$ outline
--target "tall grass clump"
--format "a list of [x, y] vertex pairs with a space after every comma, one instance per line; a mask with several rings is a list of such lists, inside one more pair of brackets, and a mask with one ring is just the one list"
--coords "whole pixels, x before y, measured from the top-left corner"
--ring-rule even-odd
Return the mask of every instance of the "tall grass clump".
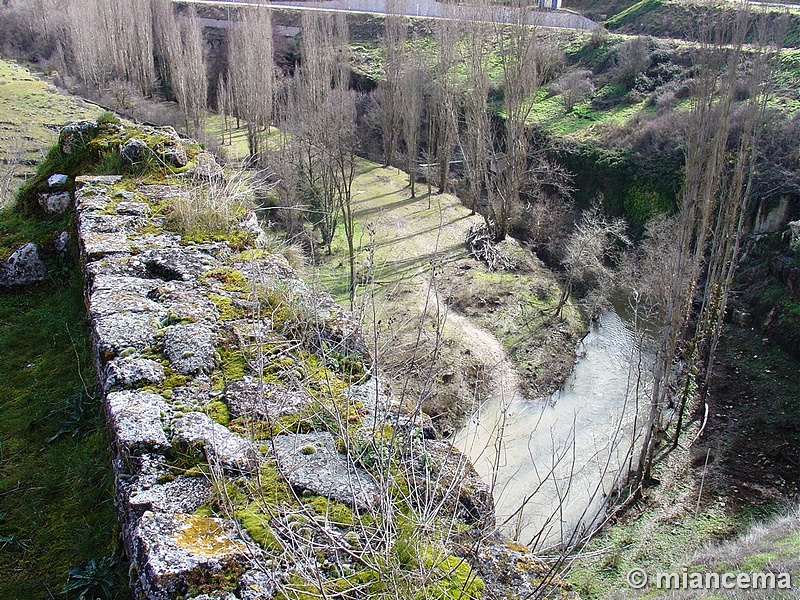
[[167, 227], [187, 235], [206, 234], [229, 234], [254, 206], [254, 197], [250, 174], [243, 169], [239, 169], [229, 174], [222, 174], [200, 179], [186, 186], [186, 192], [175, 196], [170, 200], [170, 211], [167, 218]]

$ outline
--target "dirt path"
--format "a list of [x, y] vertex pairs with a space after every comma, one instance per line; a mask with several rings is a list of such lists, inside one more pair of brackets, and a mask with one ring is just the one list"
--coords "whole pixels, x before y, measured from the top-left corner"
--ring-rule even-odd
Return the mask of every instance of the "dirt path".
[[495, 401], [508, 404], [513, 398], [523, 398], [519, 375], [499, 339], [493, 334], [477, 325], [469, 318], [464, 316], [453, 310], [448, 310], [446, 319], [453, 327], [461, 332], [466, 345], [477, 355], [482, 356], [488, 373], [486, 382], [487, 394], [484, 403]]

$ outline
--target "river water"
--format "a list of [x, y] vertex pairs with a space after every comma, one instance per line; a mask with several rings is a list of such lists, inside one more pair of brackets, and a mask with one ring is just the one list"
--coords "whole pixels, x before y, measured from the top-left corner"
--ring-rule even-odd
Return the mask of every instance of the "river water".
[[454, 442], [472, 461], [479, 473], [492, 485], [498, 524], [507, 534], [533, 547], [543, 548], [569, 542], [573, 533], [592, 526], [621, 473], [625, 474], [639, 446], [641, 425], [648, 407], [653, 355], [645, 337], [636, 334], [615, 311], [602, 314], [592, 325], [591, 330], [578, 346], [578, 358], [574, 369], [563, 388], [547, 398], [529, 399], [522, 397], [513, 381], [495, 386], [486, 402], [455, 437]]

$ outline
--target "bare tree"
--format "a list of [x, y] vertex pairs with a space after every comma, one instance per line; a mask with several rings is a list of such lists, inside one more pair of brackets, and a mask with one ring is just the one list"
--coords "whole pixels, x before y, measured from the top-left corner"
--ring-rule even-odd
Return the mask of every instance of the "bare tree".
[[342, 14], [334, 16], [306, 13], [303, 18], [302, 62], [287, 90], [280, 116], [282, 130], [280, 158], [293, 166], [282, 165], [279, 170], [285, 173], [291, 169], [290, 179], [297, 183], [297, 208], [305, 210], [321, 237], [323, 246], [331, 253], [331, 245], [341, 218], [344, 227], [348, 250], [351, 302], [355, 291], [355, 236], [352, 206], [352, 185], [355, 175], [358, 140], [356, 133], [356, 93], [348, 90], [349, 74], [349, 63], [347, 22]]
[[337, 170], [331, 159], [329, 145], [335, 134], [336, 114], [330, 101], [332, 90], [341, 88], [347, 80], [340, 56], [343, 50], [346, 56], [346, 34], [339, 30], [339, 26], [346, 28], [346, 23], [329, 15], [310, 13], [304, 13], [302, 17], [301, 64], [287, 88], [281, 116], [281, 127], [287, 135], [282, 136], [283, 158], [292, 161], [299, 193], [297, 200], [307, 213], [315, 229], [320, 233], [322, 245], [331, 254], [331, 246], [341, 215], [340, 197], [337, 190]]
[[207, 102], [207, 74], [204, 56], [204, 47], [202, 37], [202, 28], [195, 10], [191, 7], [186, 17], [180, 21], [180, 25], [182, 48], [182, 57], [181, 66], [172, 70], [178, 74], [176, 89], [179, 99], [179, 104], [182, 106], [187, 130], [195, 135], [199, 135], [204, 131]]
[[470, 195], [472, 215], [476, 212], [478, 203], [484, 188], [488, 187], [487, 155], [491, 144], [488, 98], [490, 84], [488, 68], [489, 48], [489, 38], [486, 24], [471, 21], [468, 25], [467, 43], [463, 45], [466, 56], [462, 59], [467, 68], [466, 83], [463, 97], [464, 119], [464, 129], [459, 141], [464, 159], [465, 173]]
[[328, 143], [336, 169], [336, 185], [348, 249], [349, 283], [349, 298], [351, 311], [354, 305], [356, 286], [355, 261], [355, 227], [352, 203], [352, 187], [355, 176], [358, 139], [356, 132], [356, 111], [355, 92], [340, 88], [333, 90], [331, 98], [332, 109], [335, 116], [334, 121], [333, 139]]
[[228, 134], [228, 143], [232, 144], [232, 128], [229, 122], [229, 117], [232, 112], [232, 97], [230, 89], [222, 73], [218, 76], [216, 97], [217, 99], [217, 112], [222, 121], [221, 139], [220, 142], [223, 147], [226, 143], [226, 134]]
[[155, 79], [153, 60], [153, 37], [152, 14], [148, 0], [100, 0], [96, 2], [88, 2], [84, 0], [71, 0], [66, 8], [69, 21], [72, 54], [78, 67], [78, 73], [84, 83], [98, 89], [111, 80], [118, 79], [126, 80], [136, 85], [144, 94], [152, 91]]
[[163, 62], [161, 66], [162, 75], [169, 78], [171, 91], [181, 108], [186, 131], [198, 136], [204, 128], [207, 99], [207, 78], [202, 35], [202, 28], [194, 8], [190, 7], [186, 15], [177, 20], [173, 17], [171, 8], [166, 0], [152, 0], [152, 9], [156, 17], [155, 44], [157, 57]]
[[[763, 47], [753, 54], [748, 77], [750, 96], [743, 108], [744, 116], [738, 138], [734, 139], [735, 92], [744, 55], [743, 46], [751, 16], [744, 11], [729, 30], [719, 29], [708, 33], [708, 41], [699, 48], [697, 88], [684, 139], [686, 157], [685, 178], [677, 215], [678, 234], [673, 250], [674, 275], [666, 301], [665, 322], [654, 372], [654, 382], [645, 440], [640, 457], [635, 484], [640, 484], [649, 476], [661, 427], [659, 415], [670, 402], [668, 382], [673, 374], [676, 359], [683, 357], [689, 363], [676, 412], [678, 416], [673, 447], [678, 443], [685, 408], [690, 403], [693, 373], [699, 373], [697, 402], [702, 403], [721, 330], [731, 283], [739, 258], [739, 247], [744, 215], [751, 192], [755, 158], [759, 146], [766, 103], [771, 88], [769, 68], [771, 53]], [[701, 307], [695, 311], [693, 305], [697, 293]], [[764, 41], [767, 32], [761, 32], [760, 42]]]
[[420, 152], [420, 140], [424, 103], [424, 98], [427, 76], [423, 65], [416, 55], [411, 55], [404, 66], [400, 82], [399, 107], [402, 134], [405, 147], [406, 170], [408, 174], [410, 190], [412, 198], [416, 196], [416, 174], [418, 167], [417, 163]]
[[175, 98], [175, 93], [172, 79], [171, 67], [173, 62], [172, 53], [179, 50], [180, 42], [180, 33], [172, 2], [168, 0], [150, 0], [150, 10], [152, 14], [153, 36], [153, 55], [156, 68], [166, 95], [168, 99]]
[[503, 240], [508, 233], [512, 207], [520, 204], [520, 192], [525, 184], [525, 179], [528, 172], [529, 134], [527, 123], [533, 110], [535, 96], [543, 82], [549, 78], [557, 64], [557, 54], [551, 46], [540, 39], [537, 28], [528, 24], [527, 19], [528, 12], [515, 5], [516, 10], [510, 14], [517, 16], [517, 22], [496, 25], [495, 41], [502, 71], [504, 123], [503, 139], [494, 146], [503, 149], [495, 154], [490, 165], [489, 213], [486, 220], [496, 240]]
[[584, 212], [575, 229], [565, 243], [563, 263], [566, 272], [561, 294], [555, 312], [556, 316], [561, 316], [562, 311], [576, 283], [607, 289], [614, 272], [612, 266], [620, 256], [621, 246], [630, 244], [626, 231], [626, 223], [621, 219], [609, 219], [603, 214], [599, 200], [590, 209]]
[[594, 86], [591, 80], [591, 71], [583, 69], [568, 71], [553, 85], [556, 92], [561, 94], [562, 102], [567, 112], [571, 112], [576, 104], [584, 99], [594, 91]]
[[438, 163], [438, 187], [440, 193], [448, 193], [450, 166], [457, 139], [458, 129], [458, 109], [459, 86], [456, 68], [458, 64], [457, 43], [460, 36], [460, 29], [457, 20], [445, 19], [437, 22], [436, 27], [437, 52], [436, 57], [434, 87], [434, 98], [432, 114], [436, 162]]
[[236, 114], [245, 121], [247, 129], [248, 148], [251, 159], [256, 161], [262, 148], [264, 134], [268, 132], [272, 120], [275, 74], [273, 59], [273, 39], [271, 17], [271, 11], [262, 7], [251, 9], [244, 9], [240, 11], [238, 20], [230, 30], [229, 71], [229, 80], [235, 105]]
[[384, 23], [384, 33], [381, 43], [385, 68], [385, 75], [378, 83], [378, 96], [381, 109], [381, 126], [384, 155], [384, 166], [392, 165], [400, 134], [402, 118], [400, 104], [400, 96], [403, 90], [403, 84], [402, 80], [405, 68], [407, 35], [407, 17], [388, 15]]

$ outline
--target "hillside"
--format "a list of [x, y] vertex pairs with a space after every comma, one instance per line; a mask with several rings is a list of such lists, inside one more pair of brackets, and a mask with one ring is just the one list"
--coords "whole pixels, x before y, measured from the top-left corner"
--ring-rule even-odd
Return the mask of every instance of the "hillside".
[[[4, 598], [53, 598], [67, 585], [69, 569], [89, 578], [91, 585], [104, 583], [106, 597], [121, 600], [131, 597], [126, 584], [126, 562], [121, 555], [118, 521], [112, 504], [113, 488], [109, 442], [99, 405], [82, 295], [83, 279], [77, 264], [77, 247], [73, 233], [62, 253], [53, 247], [61, 232], [74, 230], [70, 215], [45, 218], [13, 206], [0, 209], [0, 259], [4, 260], [23, 243], [35, 242], [48, 266], [49, 278], [39, 285], [16, 292], [0, 291], [0, 372], [5, 398], [0, 409], [0, 433], [3, 450], [0, 466], [1, 520], [0, 596]], [[98, 115], [78, 98], [63, 95], [15, 63], [0, 60], [0, 106], [3, 112], [3, 153], [18, 147], [26, 152], [22, 164], [9, 154], [1, 167], [11, 174], [12, 192], [32, 173], [58, 135], [58, 128], [75, 116]]]
[[[799, 11], [791, 6], [745, 6], [671, 0], [606, 3], [580, 0], [570, 7], [603, 22], [591, 32], [454, 21], [184, 5], [157, 0], [69, 2], [13, 0], [0, 7], [3, 52], [39, 62], [56, 83], [149, 125], [138, 125], [67, 99], [13, 65], [0, 67], [1, 181], [7, 193], [25, 178], [18, 205], [0, 212], [0, 260], [37, 250], [39, 284], [1, 292], [3, 364], [14, 400], [5, 405], [3, 437], [0, 540], [11, 552], [1, 562], [8, 597], [50, 597], [66, 583], [106, 597], [127, 595], [110, 504], [112, 476], [136, 595], [252, 600], [250, 591], [284, 600], [314, 597], [489, 598], [562, 593], [586, 598], [661, 597], [657, 590], [631, 591], [628, 571], [788, 569], [795, 574], [800, 441], [800, 278], [800, 96]], [[542, 423], [519, 429], [522, 467], [555, 486], [554, 528], [563, 544], [532, 553], [502, 535], [522, 536], [524, 508], [493, 518], [512, 444], [484, 444], [493, 458], [483, 483], [449, 444], [467, 418], [493, 427], [480, 405], [496, 396], [518, 398], [496, 418], [501, 432], [520, 414]], [[653, 356], [640, 360], [607, 352], [628, 384], [622, 400], [632, 423], [610, 431], [598, 418], [579, 435], [560, 435], [543, 414], [570, 407], [555, 390], [591, 359], [584, 331], [596, 332], [616, 310], [623, 337]], [[588, 473], [603, 473], [589, 482], [606, 510], [565, 534], [570, 492]], [[621, 476], [607, 485], [602, 447], [629, 442]], [[605, 383], [572, 401], [602, 407], [610, 402]], [[546, 489], [518, 490], [531, 511], [544, 511]], [[113, 462], [103, 450], [101, 406], [110, 422]], [[45, 153], [71, 112], [93, 120], [71, 125]], [[66, 204], [79, 206], [75, 215], [46, 212]], [[555, 476], [557, 465], [573, 465], [564, 480]], [[543, 454], [537, 442], [549, 436], [553, 451]], [[110, 510], [94, 513], [84, 499]]]

